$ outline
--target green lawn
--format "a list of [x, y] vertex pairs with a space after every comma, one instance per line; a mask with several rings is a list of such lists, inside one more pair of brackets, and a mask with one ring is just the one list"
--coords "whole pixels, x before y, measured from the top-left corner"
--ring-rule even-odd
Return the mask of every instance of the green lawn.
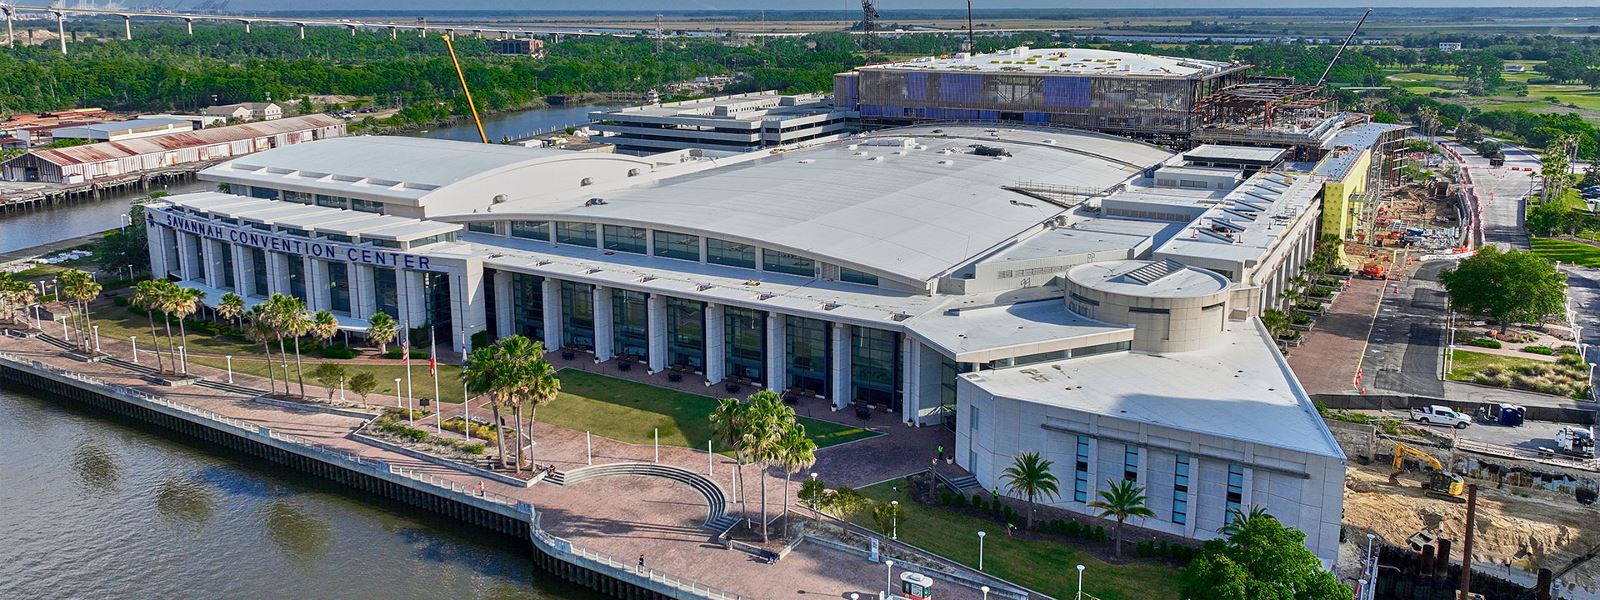
[[[142, 348], [151, 342], [150, 320], [147, 316], [135, 314], [127, 307], [102, 304], [95, 307], [91, 314], [103, 338], [113, 338], [125, 341], [131, 336], [138, 336], [138, 342]], [[255, 355], [260, 353], [260, 347], [242, 339], [221, 335], [199, 335], [191, 329], [188, 333], [187, 346], [189, 352], [242, 355]], [[161, 314], [157, 313], [154, 320], [157, 335], [165, 336], [167, 332], [160, 321]], [[179, 327], [173, 322], [172, 334], [175, 338], [179, 336]], [[131, 291], [123, 290], [122, 295], [131, 296]]]
[[[1162, 564], [1145, 562], [1113, 566], [1069, 544], [1052, 541], [1024, 540], [1007, 536], [1001, 524], [971, 517], [938, 507], [925, 506], [911, 499], [907, 483], [902, 479], [863, 488], [860, 492], [877, 501], [899, 500], [907, 516], [898, 525], [900, 540], [976, 568], [978, 549], [977, 530], [988, 531], [984, 546], [985, 572], [1057, 598], [1073, 598], [1077, 590], [1077, 575], [1074, 565], [1085, 564], [1084, 593], [1105, 600], [1153, 600], [1178, 598], [1178, 571]], [[862, 514], [855, 517], [858, 524], [873, 528], [871, 514]], [[1125, 550], [1131, 556], [1132, 547], [1130, 543]]]
[[[392, 364], [364, 362], [360, 363], [343, 363], [350, 377], [363, 372], [372, 373], [378, 382], [377, 390], [367, 397], [369, 402], [382, 403], [393, 399], [395, 392], [394, 380], [400, 377], [402, 387], [407, 373], [404, 364], [398, 360], [393, 360]], [[449, 403], [462, 403], [463, 395], [459, 365], [442, 364], [438, 366], [440, 400]], [[250, 353], [235, 355], [232, 364], [235, 372], [268, 377], [267, 366], [259, 347], [255, 347]], [[413, 361], [411, 371], [413, 398], [433, 398], [433, 379], [428, 375], [427, 360]], [[190, 355], [190, 362], [222, 369], [226, 367], [227, 360], [223, 357]], [[316, 366], [315, 362], [305, 361], [303, 367], [307, 386], [318, 385], [310, 375]], [[295, 366], [292, 349], [288, 359], [290, 383], [295, 383]], [[284, 375], [276, 360], [276, 348], [274, 344], [274, 376], [281, 380]], [[141, 351], [141, 362], [149, 363], [154, 358]], [[354, 400], [354, 396], [347, 392], [347, 398]]]
[[[578, 431], [590, 431], [598, 435], [634, 444], [653, 443], [655, 430], [659, 427], [661, 444], [702, 449], [712, 436], [709, 416], [718, 401], [713, 398], [629, 381], [573, 369], [563, 369], [558, 374], [562, 389], [556, 400], [540, 409], [538, 415], [539, 421]], [[799, 420], [820, 448], [873, 436], [879, 434], [849, 426], [800, 416]]]
[[1600, 247], [1559, 239], [1536, 237], [1531, 237], [1530, 242], [1532, 251], [1551, 260], [1559, 261], [1565, 264], [1574, 264], [1587, 267], [1600, 267]]

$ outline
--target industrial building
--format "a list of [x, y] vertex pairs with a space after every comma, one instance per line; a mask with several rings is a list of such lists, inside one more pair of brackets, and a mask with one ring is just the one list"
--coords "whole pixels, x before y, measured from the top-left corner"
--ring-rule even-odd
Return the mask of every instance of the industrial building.
[[858, 129], [856, 112], [834, 106], [831, 100], [820, 94], [798, 95], [780, 95], [772, 91], [715, 97], [678, 102], [662, 103], [590, 113], [591, 128], [606, 135], [596, 140], [614, 144], [619, 153], [648, 154], [694, 148], [713, 151], [744, 152], [802, 142], [831, 140]]
[[216, 117], [220, 116], [230, 120], [243, 121], [254, 121], [275, 120], [283, 117], [283, 112], [281, 106], [272, 102], [248, 102], [204, 107], [201, 111], [201, 116]]
[[859, 111], [868, 126], [903, 124], [924, 121], [999, 121], [1080, 128], [1150, 139], [1183, 138], [1199, 124], [1194, 111], [1199, 100], [1219, 90], [1245, 82], [1248, 65], [1146, 55], [1085, 48], [1036, 49], [1021, 47], [990, 54], [959, 54], [946, 58], [929, 57], [908, 61], [864, 66], [835, 76], [834, 95], [837, 105]]
[[115, 121], [57, 128], [52, 131], [53, 140], [88, 140], [101, 142], [120, 141], [157, 136], [170, 133], [191, 131], [195, 128], [192, 123], [186, 120], [154, 118], [142, 118], [123, 121]]
[[0, 163], [0, 178], [10, 181], [20, 181], [79, 184], [201, 163], [212, 162], [279, 147], [342, 136], [345, 132], [345, 121], [326, 115], [311, 115], [271, 121], [165, 134], [121, 141], [103, 142], [63, 148], [36, 150]]
[[272, 293], [291, 294], [335, 314], [342, 328], [359, 336], [375, 312], [389, 313], [408, 326], [432, 325], [441, 342], [463, 351], [479, 331], [490, 338], [521, 334], [598, 363], [636, 363], [650, 372], [669, 370], [711, 386], [763, 387], [838, 409], [865, 410], [915, 426], [945, 426], [957, 432], [956, 462], [987, 488], [1001, 485], [999, 470], [1020, 452], [1038, 451], [1053, 459], [1065, 493], [1050, 504], [1080, 513], [1110, 478], [1145, 484], [1157, 516], [1133, 524], [1195, 539], [1215, 538], [1230, 509], [1258, 505], [1308, 535], [1307, 545], [1330, 566], [1337, 555], [1344, 457], [1256, 316], [1310, 254], [1320, 220], [1321, 178], [1288, 170], [1281, 149], [1206, 147], [1181, 155], [1142, 142], [1079, 130], [939, 124], [884, 130], [796, 149], [707, 157], [691, 150], [632, 157], [409, 138], [351, 137], [280, 148], [229, 161], [199, 174], [231, 191], [175, 195], [146, 209], [153, 269], [202, 292], [211, 306], [232, 291], [253, 305]]

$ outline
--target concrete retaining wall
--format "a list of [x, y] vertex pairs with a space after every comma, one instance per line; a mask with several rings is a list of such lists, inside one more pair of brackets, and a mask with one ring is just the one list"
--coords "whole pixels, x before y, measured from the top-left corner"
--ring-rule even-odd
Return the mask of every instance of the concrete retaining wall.
[[[1443, 405], [1467, 415], [1475, 415], [1478, 408], [1491, 405], [1489, 403], [1456, 401], [1420, 396], [1397, 394], [1313, 394], [1313, 401], [1331, 409], [1364, 410], [1403, 410], [1431, 405]], [[1597, 423], [1597, 411], [1575, 407], [1541, 406], [1527, 406], [1526, 418], [1533, 420], [1589, 425]]]

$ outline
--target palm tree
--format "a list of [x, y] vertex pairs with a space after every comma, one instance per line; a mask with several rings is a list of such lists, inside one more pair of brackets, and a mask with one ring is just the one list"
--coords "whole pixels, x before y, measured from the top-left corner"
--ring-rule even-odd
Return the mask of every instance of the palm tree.
[[[276, 383], [275, 372], [273, 368], [269, 342], [276, 336], [276, 332], [272, 326], [271, 319], [265, 304], [258, 304], [242, 315], [248, 318], [248, 323], [243, 329], [244, 335], [253, 342], [262, 344], [265, 354], [269, 377], [269, 384], [273, 393], [276, 393]], [[287, 380], [284, 390], [287, 394]]]
[[1232, 508], [1227, 511], [1228, 521], [1218, 532], [1226, 536], [1231, 536], [1247, 528], [1251, 521], [1266, 518], [1273, 518], [1264, 508], [1258, 505], [1251, 505], [1247, 511], [1239, 508]]
[[1287, 314], [1282, 311], [1275, 309], [1265, 309], [1259, 317], [1263, 325], [1275, 339], [1290, 330], [1291, 321]]
[[738, 483], [738, 502], [744, 502], [742, 469], [748, 458], [748, 448], [744, 442], [748, 424], [749, 406], [736, 398], [727, 398], [720, 401], [717, 406], [709, 416], [714, 434], [724, 445], [733, 451], [736, 464], [736, 479]]
[[36, 300], [37, 294], [35, 288], [26, 281], [16, 277], [11, 273], [0, 273], [0, 299], [4, 302], [8, 320], [15, 323], [17, 311], [30, 305]]
[[244, 299], [237, 294], [230, 292], [222, 296], [215, 311], [218, 316], [233, 323], [235, 327], [239, 327], [239, 320], [245, 312], [245, 308]]
[[383, 312], [377, 312], [369, 318], [368, 338], [370, 342], [378, 344], [380, 353], [387, 353], [387, 344], [394, 341], [398, 333], [396, 320], [390, 315]]
[[794, 475], [811, 467], [816, 462], [815, 451], [817, 447], [815, 441], [808, 437], [804, 425], [797, 423], [788, 428], [778, 442], [776, 450], [777, 463], [783, 470], [785, 474], [783, 497], [785, 524], [790, 503], [789, 485]]
[[552, 366], [544, 359], [545, 351], [542, 342], [534, 341], [522, 337], [522, 341], [513, 342], [505, 345], [508, 356], [526, 365], [522, 370], [523, 382], [525, 387], [523, 403], [530, 409], [526, 434], [529, 439], [529, 461], [532, 462], [532, 451], [531, 447], [534, 425], [538, 408], [555, 400], [560, 390], [560, 383]]
[[[503, 423], [500, 414], [500, 407], [507, 402], [512, 389], [516, 386], [513, 375], [507, 365], [503, 348], [499, 345], [475, 348], [468, 356], [461, 375], [463, 380], [472, 392], [479, 394], [489, 393], [494, 422], [498, 425]], [[505, 428], [501, 427], [496, 436], [498, 444], [499, 455], [502, 468], [507, 467], [506, 436]], [[376, 314], [386, 316], [385, 312]]]
[[763, 542], [768, 541], [767, 498], [766, 493], [766, 473], [772, 465], [780, 460], [780, 443], [784, 435], [797, 424], [793, 409], [785, 405], [779, 395], [769, 390], [761, 390], [751, 396], [747, 424], [743, 442], [749, 449], [751, 460], [761, 466], [760, 489], [760, 504]]
[[312, 318], [306, 310], [304, 302], [298, 298], [290, 296], [275, 295], [274, 309], [278, 314], [278, 324], [282, 326], [285, 334], [292, 338], [296, 362], [296, 376], [300, 395], [305, 396], [303, 376], [303, 366], [299, 344], [299, 339], [310, 331], [313, 325]]
[[308, 332], [313, 338], [324, 345], [338, 333], [338, 320], [329, 310], [319, 310], [312, 317]]
[[1054, 461], [1042, 459], [1038, 452], [1026, 452], [1014, 458], [1013, 464], [1002, 472], [1002, 479], [1006, 481], [1010, 493], [1023, 496], [1029, 504], [1026, 527], [1032, 529], [1037, 498], [1054, 499], [1059, 493], [1058, 480], [1051, 470]]
[[1144, 489], [1131, 480], [1108, 480], [1108, 488], [1097, 493], [1100, 499], [1089, 503], [1089, 506], [1102, 510], [1098, 515], [1102, 518], [1113, 518], [1117, 521], [1113, 531], [1114, 547], [1114, 555], [1119, 559], [1121, 555], [1121, 538], [1120, 531], [1123, 524], [1129, 517], [1154, 517], [1155, 513], [1146, 506], [1146, 497]]
[[196, 288], [184, 288], [172, 284], [167, 299], [168, 305], [172, 314], [178, 317], [182, 344], [186, 349], [187, 343], [186, 336], [185, 319], [197, 311], [205, 294]]
[[78, 269], [69, 269], [60, 273], [57, 277], [62, 294], [76, 303], [77, 315], [74, 315], [73, 304], [68, 304], [68, 319], [74, 322], [73, 326], [80, 330], [79, 346], [88, 350], [91, 346], [88, 333], [92, 327], [88, 313], [88, 303], [100, 294], [102, 287], [87, 273]]
[[[152, 279], [138, 282], [135, 286], [135, 292], [132, 298], [132, 303], [147, 312], [147, 317], [151, 331], [151, 338], [156, 350], [158, 361], [158, 372], [166, 372], [160, 349], [160, 339], [157, 335], [154, 325], [152, 313], [159, 310], [165, 314], [162, 296], [165, 280], [158, 280]], [[167, 332], [170, 338], [170, 325]]]

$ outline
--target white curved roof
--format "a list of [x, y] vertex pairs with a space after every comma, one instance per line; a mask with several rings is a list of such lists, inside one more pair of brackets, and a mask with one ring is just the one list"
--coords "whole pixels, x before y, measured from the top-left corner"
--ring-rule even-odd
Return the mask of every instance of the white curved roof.
[[1185, 266], [1174, 261], [1120, 260], [1085, 264], [1073, 267], [1066, 275], [1072, 283], [1098, 291], [1134, 297], [1189, 298], [1208, 296], [1228, 289], [1230, 281], [1215, 272]]
[[[1167, 151], [1143, 143], [1086, 132], [1042, 129], [1001, 129], [950, 125], [902, 128], [663, 180], [658, 183], [597, 194], [606, 204], [588, 205], [575, 199], [513, 203], [494, 207], [494, 217], [588, 221], [681, 231], [796, 253], [853, 268], [914, 281], [928, 281], [1002, 245], [1064, 211], [1060, 205], [1002, 188], [1024, 182], [1100, 190], [1118, 185], [1147, 167], [1171, 157]], [[1000, 158], [973, 154], [976, 144], [1006, 149], [1010, 157]]]

